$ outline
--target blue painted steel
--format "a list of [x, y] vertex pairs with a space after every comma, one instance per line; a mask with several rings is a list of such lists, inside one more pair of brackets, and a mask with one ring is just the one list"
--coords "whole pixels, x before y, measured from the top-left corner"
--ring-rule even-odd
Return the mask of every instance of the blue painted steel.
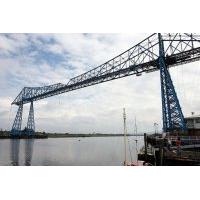
[[158, 59], [160, 71], [161, 89], [162, 105], [163, 125], [163, 131], [168, 132], [166, 131], [180, 130], [184, 131], [186, 130], [186, 126], [183, 114], [174, 87], [170, 74], [167, 68], [165, 55], [164, 46], [161, 34], [160, 33], [158, 34], [159, 40], [159, 59]]
[[20, 135], [21, 133], [22, 116], [23, 112], [23, 104], [20, 104], [15, 118], [12, 128], [11, 133], [11, 135], [16, 136], [16, 135]]
[[30, 107], [28, 119], [26, 130], [26, 134], [29, 135], [33, 135], [35, 132], [35, 126], [34, 115], [33, 102], [31, 102]]
[[[69, 80], [70, 81], [66, 84], [59, 83], [47, 86], [41, 87], [24, 87], [22, 90], [12, 103], [13, 104], [18, 105], [22, 103], [25, 104], [30, 102], [35, 101], [52, 96], [57, 95], [93, 85], [121, 78], [132, 75], [136, 75], [138, 76], [145, 72], [146, 73], [153, 72], [159, 70], [158, 62], [159, 54], [159, 42], [157, 34], [153, 34], [144, 40], [131, 48], [110, 60], [99, 66]], [[188, 33], [180, 34], [176, 33], [174, 34], [168, 33], [170, 34], [162, 34], [162, 40], [165, 44], [165, 48], [166, 62], [168, 67], [170, 67], [196, 61], [200, 59], [200, 36], [195, 34], [186, 34]]]
[[[70, 81], [66, 84], [59, 83], [42, 87], [24, 87], [22, 90], [12, 103], [21, 107], [21, 105], [31, 102], [57, 95], [93, 85], [121, 78], [132, 75], [140, 76], [143, 72], [148, 73], [160, 70], [162, 94], [163, 120], [163, 129], [166, 131], [175, 128], [180, 128], [181, 130], [185, 130], [185, 126], [182, 111], [169, 73], [167, 68], [170, 67], [200, 60], [200, 36], [196, 34], [180, 33], [159, 34], [161, 38], [159, 39], [156, 33], [154, 33], [142, 41], [131, 48], [110, 60], [99, 66], [69, 80]], [[19, 123], [20, 119], [15, 119], [12, 130], [18, 130]], [[20, 125], [20, 131], [21, 129], [21, 123]]]

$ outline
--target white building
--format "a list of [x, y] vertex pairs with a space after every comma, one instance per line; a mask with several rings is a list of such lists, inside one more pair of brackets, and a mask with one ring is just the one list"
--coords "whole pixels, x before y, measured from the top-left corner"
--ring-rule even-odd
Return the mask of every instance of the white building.
[[189, 117], [187, 117], [185, 118], [186, 122], [186, 125], [188, 129], [200, 129], [200, 115], [193, 115]]

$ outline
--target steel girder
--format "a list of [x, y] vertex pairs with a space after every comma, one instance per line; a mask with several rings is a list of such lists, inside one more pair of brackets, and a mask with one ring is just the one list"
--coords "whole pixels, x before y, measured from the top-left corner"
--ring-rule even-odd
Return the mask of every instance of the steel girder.
[[24, 87], [22, 90], [12, 103], [13, 104], [20, 105], [21, 103], [25, 104], [26, 103], [33, 102], [29, 100], [36, 96], [40, 96], [50, 92], [54, 92], [56, 89], [64, 87], [66, 85], [59, 83], [56, 84], [50, 85], [49, 86], [39, 87]]
[[71, 79], [66, 85], [62, 84], [51, 85], [44, 87], [25, 87], [16, 98], [12, 103], [18, 105], [21, 103], [25, 104], [30, 102], [67, 92], [85, 87], [96, 84], [131, 75], [136, 74], [140, 74], [147, 71], [157, 69], [156, 61], [159, 55], [154, 53], [158, 42], [156, 34], [152, 34], [152, 35], [133, 47], [98, 67], [91, 70], [81, 75]]
[[13, 124], [11, 132], [11, 135], [15, 136], [16, 135], [20, 135], [21, 133], [22, 116], [23, 112], [23, 104], [20, 104], [18, 108], [18, 110]]
[[27, 124], [26, 130], [28, 135], [33, 135], [35, 132], [35, 126], [34, 115], [33, 102], [31, 102], [30, 107], [28, 119]]
[[160, 70], [161, 89], [162, 101], [162, 105], [163, 125], [163, 130], [164, 132], [176, 130], [180, 130], [185, 131], [186, 127], [184, 118], [181, 107], [174, 88], [173, 83], [171, 79], [170, 74], [167, 68], [167, 66], [165, 62], [165, 56], [164, 45], [163, 43], [161, 34], [159, 34], [159, 61], [158, 59]]
[[[25, 87], [16, 98], [12, 103], [18, 105], [27, 103], [63, 93], [89, 86], [116, 79], [132, 75], [136, 75], [138, 76], [145, 72], [147, 73], [159, 70], [158, 62], [159, 54], [159, 44], [158, 35], [154, 33], [144, 40], [121, 54], [99, 66], [89, 71], [71, 79], [67, 84], [62, 84], [60, 83], [43, 87]], [[196, 34], [186, 34], [170, 33], [168, 34], [162, 34], [162, 40], [165, 45], [165, 60], [167, 67], [170, 67], [190, 62], [193, 62], [200, 59], [200, 36]]]

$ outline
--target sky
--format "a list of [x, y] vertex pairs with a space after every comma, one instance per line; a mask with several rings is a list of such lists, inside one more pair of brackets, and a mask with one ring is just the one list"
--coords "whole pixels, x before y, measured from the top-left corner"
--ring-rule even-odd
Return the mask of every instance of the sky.
[[[0, 128], [10, 130], [17, 110], [17, 106], [11, 104], [23, 87], [43, 86], [58, 83], [66, 84], [71, 78], [98, 66], [108, 60], [138, 43], [150, 34], [146, 33], [118, 34], [100, 34], [92, 33], [86, 34], [76, 33], [71, 34], [0, 34]], [[123, 108], [126, 108], [128, 133], [134, 132], [134, 121], [136, 117], [138, 132], [150, 132], [154, 131], [154, 123], [159, 123], [159, 129], [162, 128], [160, 84], [159, 72], [144, 74], [139, 77], [132, 76], [85, 88], [34, 102], [36, 131], [71, 133], [91, 133], [95, 132], [106, 133], [122, 133], [123, 129]], [[200, 70], [200, 62], [196, 62], [190, 64], [174, 67], [170, 71], [184, 115], [189, 117], [193, 111], [196, 114], [200, 114], [200, 108], [199, 104], [200, 94], [199, 80]], [[29, 104], [23, 106], [24, 107], [22, 128], [26, 126], [29, 108]]]

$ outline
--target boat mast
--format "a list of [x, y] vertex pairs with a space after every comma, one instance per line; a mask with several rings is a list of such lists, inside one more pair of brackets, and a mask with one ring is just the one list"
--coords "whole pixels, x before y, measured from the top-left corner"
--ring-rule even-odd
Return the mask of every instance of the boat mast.
[[124, 146], [125, 150], [124, 148], [125, 158], [124, 164], [126, 167], [127, 163], [127, 155], [126, 148], [127, 150], [126, 143], [126, 137], [127, 133], [126, 122], [126, 115], [125, 108], [123, 108], [123, 113], [124, 127]]
[[135, 122], [134, 125], [134, 133], [136, 137], [135, 141], [136, 143], [136, 152], [137, 162], [138, 160], [138, 155], [137, 157], [138, 153], [138, 149], [137, 145], [138, 141], [137, 132], [137, 125], [136, 116], [134, 122]]

